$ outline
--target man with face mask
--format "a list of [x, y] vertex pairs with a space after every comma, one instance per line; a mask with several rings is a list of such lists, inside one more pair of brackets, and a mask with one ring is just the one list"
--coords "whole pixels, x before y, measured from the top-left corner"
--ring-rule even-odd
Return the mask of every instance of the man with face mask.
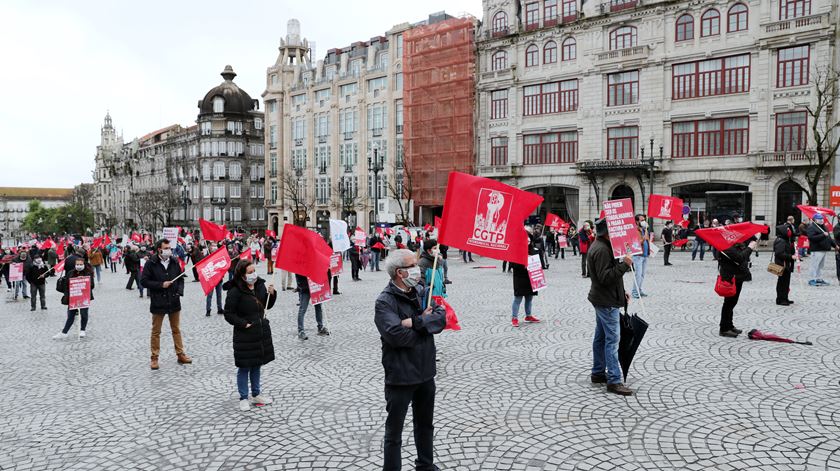
[[[15, 282], [15, 293], [14, 298], [16, 301], [20, 293], [24, 299], [29, 299], [28, 288], [28, 283], [25, 276], [23, 280]], [[32, 263], [27, 250], [23, 247], [20, 248], [17, 258], [12, 263], [23, 263], [23, 272], [25, 273]]]
[[39, 255], [34, 259], [32, 264], [25, 271], [25, 278], [29, 283], [31, 287], [31, 311], [36, 311], [36, 298], [40, 298], [41, 309], [46, 311], [45, 286], [47, 273], [50, 269]]
[[164, 316], [168, 316], [178, 363], [183, 364], [189, 364], [193, 362], [185, 352], [180, 329], [180, 317], [181, 309], [180, 298], [183, 294], [184, 279], [181, 275], [182, 271], [179, 264], [173, 255], [168, 239], [161, 239], [156, 244], [156, 253], [147, 261], [142, 272], [141, 283], [149, 291], [150, 309], [152, 316], [151, 345], [151, 369], [155, 370], [159, 368], [160, 337]]
[[647, 295], [643, 290], [643, 284], [645, 276], [647, 261], [650, 254], [650, 247], [651, 235], [646, 216], [642, 214], [637, 214], [635, 218], [640, 239], [642, 242], [642, 253], [638, 255], [633, 255], [632, 259], [635, 272], [635, 282], [632, 291], [633, 298], [646, 297]]
[[402, 248], [390, 253], [386, 261], [386, 270], [391, 280], [375, 302], [375, 324], [381, 336], [382, 350], [382, 362], [385, 372], [385, 396], [388, 415], [385, 426], [383, 470], [398, 470], [401, 466], [402, 431], [408, 407], [413, 406], [414, 439], [417, 450], [416, 470], [435, 470], [433, 439], [434, 433], [433, 416], [436, 386], [434, 379], [436, 375], [436, 349], [433, 335], [442, 331], [447, 323], [444, 309], [434, 304], [428, 308], [425, 290], [421, 283], [421, 270], [417, 265], [417, 258], [413, 252]]
[[673, 265], [669, 261], [672, 245], [674, 240], [673, 222], [669, 220], [666, 223], [661, 233], [663, 241], [664, 247], [664, 266], [669, 266]]

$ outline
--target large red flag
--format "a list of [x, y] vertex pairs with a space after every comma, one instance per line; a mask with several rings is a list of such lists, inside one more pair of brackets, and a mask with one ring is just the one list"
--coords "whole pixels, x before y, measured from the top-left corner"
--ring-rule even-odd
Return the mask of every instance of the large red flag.
[[252, 259], [252, 255], [251, 250], [249, 247], [241, 252], [239, 256], [240, 260], [250, 260]]
[[458, 172], [451, 172], [449, 175], [443, 215], [438, 239], [441, 244], [493, 258], [527, 265], [528, 252], [528, 235], [524, 228], [524, 221], [539, 205], [544, 199], [540, 196], [487, 178], [477, 177]]
[[545, 222], [545, 226], [555, 229], [558, 229], [567, 224], [563, 219], [556, 215], [551, 213], [547, 213]]
[[209, 294], [222, 279], [229, 269], [231, 265], [231, 260], [227, 250], [222, 247], [195, 264], [195, 268], [197, 272], [199, 280], [205, 295]]
[[53, 242], [51, 238], [47, 238], [41, 245], [39, 248], [42, 250], [47, 250], [51, 249], [55, 247], [55, 243]]
[[723, 226], [697, 229], [694, 233], [715, 248], [721, 251], [726, 250], [736, 244], [745, 241], [759, 233], [765, 233], [769, 232], [769, 227], [762, 225], [749, 222], [742, 222], [744, 223], [732, 224]]
[[831, 209], [815, 206], [801, 205], [797, 205], [797, 208], [801, 210], [804, 215], [810, 219], [813, 219], [814, 215], [821, 214], [825, 217], [830, 217], [836, 216], [836, 212]]
[[98, 238], [94, 238], [91, 244], [91, 249], [97, 249], [101, 247], [103, 243], [103, 237], [96, 237]]
[[319, 284], [327, 283], [327, 273], [329, 269], [332, 250], [319, 234], [304, 228], [288, 224], [284, 226], [276, 261], [275, 267], [304, 276]]
[[266, 230], [265, 233], [266, 237], [271, 237], [276, 238], [276, 232], [272, 230]]
[[206, 220], [202, 218], [199, 218], [199, 223], [201, 232], [204, 239], [212, 241], [219, 241], [224, 240], [227, 230], [225, 225], [220, 226], [216, 224]]
[[434, 227], [439, 230], [441, 226], [441, 222], [442, 222], [441, 218], [437, 216], [434, 216]]
[[683, 200], [679, 198], [666, 196], [657, 194], [651, 194], [649, 198], [648, 213], [649, 217], [667, 220], [675, 220], [682, 217]]
[[103, 246], [111, 245], [112, 241], [107, 233], [104, 237], [103, 244]]

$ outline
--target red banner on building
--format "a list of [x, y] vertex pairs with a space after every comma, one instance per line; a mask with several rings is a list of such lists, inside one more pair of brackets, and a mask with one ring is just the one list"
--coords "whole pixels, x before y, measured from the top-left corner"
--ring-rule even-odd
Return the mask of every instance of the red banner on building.
[[547, 287], [547, 283], [544, 272], [541, 265], [540, 255], [530, 255], [528, 258], [528, 263], [527, 268], [532, 290], [537, 292]]
[[310, 304], [314, 306], [332, 300], [332, 296], [330, 282], [329, 280], [324, 283], [316, 283], [309, 279], [308, 280], [308, 284], [310, 292]]
[[679, 198], [655, 194], [651, 194], [649, 199], [648, 212], [649, 217], [667, 220], [682, 220], [683, 200]]
[[88, 276], [80, 276], [69, 278], [68, 283], [69, 290], [68, 303], [68, 309], [71, 310], [81, 309], [90, 307], [91, 287], [91, 278]]
[[338, 252], [334, 252], [330, 257], [330, 271], [332, 276], [337, 276], [342, 273], [343, 269], [343, 261], [342, 254]]
[[642, 254], [643, 251], [641, 241], [635, 222], [632, 201], [628, 198], [624, 199], [605, 201], [603, 206], [614, 257], [618, 258], [628, 255], [633, 255]]
[[830, 186], [830, 200], [829, 205], [833, 207], [840, 207], [840, 186]]

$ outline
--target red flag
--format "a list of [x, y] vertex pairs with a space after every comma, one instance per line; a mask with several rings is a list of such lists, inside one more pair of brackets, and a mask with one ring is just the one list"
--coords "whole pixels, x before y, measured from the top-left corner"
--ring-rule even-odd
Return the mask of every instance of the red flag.
[[380, 242], [378, 242], [372, 246], [372, 248], [377, 249], [383, 249], [387, 248]]
[[40, 246], [39, 248], [42, 250], [48, 250], [54, 247], [55, 247], [55, 243], [53, 242], [51, 238], [47, 238]]
[[551, 213], [547, 213], [545, 222], [545, 226], [555, 229], [560, 229], [562, 226], [567, 225], [563, 219], [556, 215]]
[[132, 232], [130, 239], [135, 242], [138, 243], [142, 242], [142, 239], [140, 235], [135, 232]]
[[813, 219], [814, 215], [818, 214], [822, 214], [826, 219], [830, 216], [836, 216], [836, 212], [830, 209], [816, 206], [798, 205], [797, 204], [797, 208], [800, 209], [805, 216], [810, 219]]
[[220, 226], [216, 224], [206, 220], [202, 218], [199, 218], [200, 229], [204, 239], [212, 241], [219, 241], [224, 240], [227, 231], [225, 225]]
[[651, 194], [649, 198], [648, 212], [648, 216], [652, 218], [657, 218], [667, 220], [675, 220], [682, 217], [683, 200], [679, 198], [655, 194]]
[[383, 229], [381, 227], [377, 227], [376, 226], [375, 231], [376, 234], [381, 236], [383, 233]]
[[92, 243], [91, 244], [91, 249], [97, 249], [102, 246], [103, 241], [103, 237], [96, 237], [98, 238], [94, 238]]
[[180, 257], [177, 257], [182, 273], [184, 270], [185, 272], [186, 262], [183, 258]]
[[64, 248], [64, 244], [62, 243], [63, 244], [59, 244], [56, 250], [57, 255], [59, 258], [60, 259], [64, 257], [65, 250]]
[[765, 233], [769, 232], [769, 227], [762, 225], [749, 222], [742, 222], [744, 223], [732, 224], [723, 226], [697, 229], [694, 233], [715, 248], [721, 251], [727, 250], [737, 243], [743, 242], [754, 236], [758, 233]]
[[677, 225], [686, 229], [689, 227], [689, 220], [685, 219], [677, 223]]
[[524, 228], [524, 221], [539, 205], [544, 199], [540, 196], [487, 178], [477, 177], [458, 172], [451, 172], [449, 175], [443, 215], [438, 240], [442, 244], [492, 258], [526, 265], [528, 254], [528, 235]]
[[229, 269], [231, 265], [231, 260], [227, 250], [222, 247], [200, 261], [195, 266], [199, 280], [205, 295], [209, 294], [222, 279]]
[[266, 230], [265, 233], [266, 237], [271, 237], [276, 238], [276, 232], [272, 230]]
[[62, 260], [54, 266], [54, 272], [58, 274], [64, 271], [65, 261], [66, 260]]
[[427, 224], [424, 225], [424, 231], [427, 232], [431, 232], [434, 228], [432, 225], [427, 223]]
[[441, 226], [442, 221], [440, 217], [436, 216], [434, 216], [434, 227], [439, 230]]
[[436, 304], [444, 307], [446, 314], [446, 324], [443, 330], [454, 330], [456, 331], [461, 330], [457, 316], [454, 310], [445, 300], [442, 296], [433, 296], [432, 298]]
[[103, 244], [103, 246], [111, 245], [112, 241], [107, 233], [104, 237]]
[[277, 254], [275, 267], [304, 276], [319, 284], [326, 284], [332, 250], [318, 233], [290, 224], [284, 226], [279, 249]]
[[394, 235], [395, 233], [394, 229], [390, 228], [386, 228], [385, 230], [386, 234], [390, 235]]
[[247, 248], [240, 253], [240, 260], [251, 260], [252, 258], [251, 249]]

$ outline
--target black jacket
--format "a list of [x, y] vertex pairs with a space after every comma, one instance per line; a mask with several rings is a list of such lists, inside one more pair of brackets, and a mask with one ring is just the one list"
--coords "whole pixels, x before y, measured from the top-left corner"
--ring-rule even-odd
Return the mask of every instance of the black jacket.
[[157, 255], [153, 255], [147, 262], [142, 270], [141, 282], [144, 287], [149, 290], [150, 310], [151, 314], [169, 314], [181, 311], [180, 298], [183, 294], [184, 278], [180, 278], [166, 289], [162, 287], [163, 282], [172, 280], [182, 273], [177, 257], [173, 256], [169, 259], [168, 271], [163, 265]]
[[[265, 316], [265, 310], [271, 308], [276, 300], [276, 293], [269, 295], [263, 279], [258, 278], [253, 290], [248, 289], [245, 283], [234, 283], [232, 279], [223, 285], [223, 289], [227, 291], [224, 310], [225, 321], [234, 326], [233, 335], [233, 345], [235, 366], [246, 368], [259, 366], [269, 363], [275, 359], [269, 320]], [[246, 328], [247, 323], [252, 325]]]
[[724, 280], [729, 281], [734, 277], [736, 281], [747, 281], [751, 279], [751, 274], [749, 269], [750, 257], [753, 250], [743, 244], [736, 244], [736, 245], [722, 252], [718, 262], [718, 267], [720, 275]]
[[[436, 374], [436, 349], [433, 335], [442, 331], [446, 324], [445, 310], [441, 307], [433, 304], [432, 314], [422, 317], [425, 290], [420, 286], [405, 293], [391, 281], [377, 298], [375, 305], [375, 324], [381, 336], [382, 350], [382, 363], [384, 368], [386, 385], [412, 385], [422, 383], [434, 378]], [[400, 321], [412, 317], [413, 328], [403, 327]]]
[[784, 266], [787, 271], [792, 273], [794, 266], [794, 246], [792, 240], [793, 235], [791, 230], [791, 237], [788, 236], [788, 231], [791, 227], [787, 224], [783, 224], [776, 227], [776, 238], [773, 245], [774, 253], [774, 263]]
[[813, 222], [808, 225], [806, 234], [809, 240], [811, 252], [823, 252], [832, 250], [834, 244], [826, 228], [822, 225], [818, 225]]
[[25, 269], [24, 274], [25, 279], [32, 285], [37, 286], [44, 285], [46, 281], [47, 276], [40, 276], [50, 271], [50, 267], [46, 264], [42, 264], [40, 268], [33, 263]]
[[672, 228], [664, 227], [662, 231], [662, 237], [665, 242], [669, 244], [673, 242], [673, 230]]
[[93, 292], [95, 287], [95, 279], [92, 267], [88, 264], [85, 265], [85, 269], [82, 271], [76, 271], [74, 263], [66, 273], [66, 280], [63, 286], [63, 295], [61, 299], [61, 304], [68, 305], [69, 299], [69, 279], [74, 277], [89, 276], [90, 278], [90, 300], [94, 301], [94, 296]]
[[531, 285], [529, 274], [526, 266], [521, 264], [510, 262], [513, 270], [513, 284], [514, 296], [535, 296], [539, 294], [533, 291]]
[[131, 251], [125, 254], [124, 261], [124, 266], [128, 272], [139, 270], [140, 265], [139, 258], [137, 252]]
[[611, 243], [605, 238], [598, 236], [588, 249], [587, 256], [587, 270], [590, 275], [591, 285], [588, 299], [593, 306], [614, 307], [622, 308], [626, 305], [626, 293], [623, 281], [624, 274], [630, 271], [631, 267], [622, 261], [614, 259]]

